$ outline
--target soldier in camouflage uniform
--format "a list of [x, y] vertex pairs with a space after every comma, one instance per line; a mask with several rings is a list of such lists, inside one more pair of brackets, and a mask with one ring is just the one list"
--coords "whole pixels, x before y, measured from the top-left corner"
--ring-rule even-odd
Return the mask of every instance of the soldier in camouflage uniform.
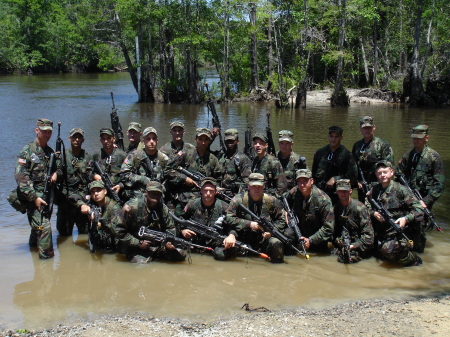
[[[58, 202], [57, 221], [56, 226], [61, 236], [71, 236], [75, 223], [79, 234], [87, 234], [88, 219], [85, 215], [81, 214], [77, 203], [79, 199], [84, 200], [89, 193], [88, 189], [88, 185], [92, 169], [89, 165], [92, 157], [82, 147], [84, 140], [84, 131], [79, 128], [73, 128], [69, 134], [69, 140], [71, 144], [71, 148], [66, 152], [67, 174], [67, 184], [63, 184], [64, 190], [64, 194]], [[66, 189], [68, 186], [68, 192]]]
[[160, 151], [168, 156], [170, 160], [177, 158], [177, 154], [181, 151], [181, 152], [186, 153], [195, 149], [195, 146], [189, 143], [183, 141], [183, 137], [185, 133], [184, 127], [184, 123], [180, 121], [173, 121], [170, 125], [170, 133], [172, 137], [172, 141], [165, 144], [158, 150]]
[[283, 130], [279, 132], [279, 146], [280, 150], [277, 154], [277, 158], [281, 164], [283, 168], [286, 177], [287, 185], [288, 190], [296, 186], [295, 173], [298, 169], [303, 169], [307, 168], [306, 158], [296, 153], [292, 150], [294, 142], [293, 139], [293, 133], [288, 130]]
[[[375, 167], [376, 173], [379, 183], [373, 186], [370, 192], [370, 197], [377, 201], [380, 206], [386, 208], [392, 215], [396, 223], [402, 228], [408, 239], [412, 240], [414, 249], [423, 252], [425, 243], [425, 239], [421, 224], [423, 220], [423, 209], [421, 205], [408, 190], [408, 189], [397, 182], [393, 181], [394, 173], [393, 165], [388, 161], [379, 161]], [[383, 216], [377, 211], [371, 209], [370, 213], [375, 233], [375, 238], [378, 243], [378, 253], [383, 257], [402, 266], [415, 266], [422, 263], [421, 258], [413, 252], [407, 241], [403, 237], [398, 235]]]
[[357, 176], [358, 178], [357, 167], [354, 158], [349, 150], [348, 150], [341, 143], [343, 136], [343, 129], [338, 126], [333, 126], [328, 129], [329, 136], [328, 138], [329, 144], [321, 148], [315, 152], [313, 161], [312, 172], [314, 180], [314, 184], [321, 189], [326, 192], [332, 201], [333, 205], [339, 200], [336, 194], [336, 181], [340, 179], [350, 179], [352, 187], [357, 187]]
[[284, 250], [283, 243], [278, 239], [272, 236], [270, 232], [264, 232], [263, 228], [248, 214], [238, 206], [242, 204], [258, 216], [268, 218], [282, 233], [287, 229], [285, 213], [282, 204], [274, 197], [264, 193], [265, 177], [259, 173], [251, 173], [249, 179], [248, 192], [235, 196], [228, 207], [226, 220], [231, 229], [229, 234], [236, 239], [248, 244], [254, 249], [259, 250], [269, 255], [272, 263], [282, 263], [284, 260]]
[[224, 138], [227, 149], [227, 152], [219, 159], [219, 163], [222, 170], [222, 178], [221, 187], [225, 189], [225, 193], [231, 196], [239, 192], [243, 189], [246, 189], [248, 182], [248, 177], [251, 172], [251, 160], [243, 153], [238, 151], [239, 137], [237, 129], [229, 129], [225, 131]]
[[[357, 164], [364, 175], [365, 180], [372, 185], [377, 182], [374, 169], [376, 163], [381, 160], [386, 160], [394, 164], [394, 156], [392, 148], [388, 142], [380, 138], [373, 136], [376, 129], [373, 118], [369, 116], [365, 116], [360, 119], [360, 130], [363, 138], [355, 143], [352, 150], [353, 155]], [[365, 194], [361, 183], [362, 179], [359, 171], [358, 173], [358, 199], [363, 203], [365, 199]]]
[[168, 156], [157, 150], [158, 138], [157, 131], [152, 127], [147, 127], [143, 133], [143, 137], [144, 149], [137, 149], [128, 155], [122, 165], [121, 170], [122, 180], [129, 195], [133, 195], [136, 190], [143, 193], [148, 182], [152, 181], [156, 181], [163, 183], [165, 176], [166, 165], [169, 160]]
[[142, 127], [141, 123], [135, 122], [130, 122], [128, 128], [127, 132], [127, 136], [129, 140], [129, 146], [124, 150], [128, 154], [137, 149], [142, 149], [144, 145], [141, 145]]
[[[225, 202], [216, 198], [217, 188], [217, 182], [213, 179], [208, 177], [201, 181], [201, 197], [189, 201], [183, 211], [182, 218], [195, 221], [209, 227], [218, 226], [222, 227], [227, 210], [228, 204]], [[197, 233], [180, 225], [181, 234], [187, 240], [192, 239], [193, 242], [197, 244], [214, 248], [214, 258], [217, 260], [224, 260], [235, 255], [236, 251], [232, 248], [235, 241], [234, 236], [229, 236], [222, 242], [210, 242], [210, 239], [199, 237]], [[225, 229], [219, 234], [223, 234], [227, 230]], [[229, 243], [230, 239], [233, 244]]]
[[266, 185], [266, 192], [272, 195], [280, 196], [287, 191], [287, 182], [285, 173], [278, 159], [271, 155], [267, 154], [268, 142], [267, 136], [262, 133], [256, 133], [253, 138], [253, 147], [256, 155], [252, 163], [251, 169], [252, 173], [261, 173], [265, 177]]
[[162, 201], [163, 187], [159, 182], [152, 181], [147, 184], [145, 194], [139, 195], [129, 200], [124, 206], [122, 211], [116, 214], [112, 221], [112, 225], [114, 234], [120, 241], [121, 246], [120, 251], [125, 252], [129, 261], [133, 263], [147, 263], [154, 259], [159, 258], [174, 261], [184, 261], [186, 256], [186, 251], [175, 247], [171, 242], [161, 243], [153, 242], [141, 239], [138, 235], [140, 227], [144, 226], [152, 230], [163, 232], [169, 232], [176, 236], [176, 229], [168, 208]]
[[331, 241], [333, 233], [335, 221], [333, 207], [330, 199], [328, 195], [314, 185], [314, 180], [312, 177], [312, 172], [308, 169], [301, 169], [296, 172], [297, 186], [293, 188], [287, 193], [286, 198], [291, 208], [298, 218], [300, 230], [303, 236], [301, 238], [304, 242], [305, 248], [313, 251], [328, 252], [328, 241]]
[[413, 141], [414, 149], [404, 154], [398, 166], [398, 172], [404, 174], [411, 189], [419, 191], [423, 199], [421, 203], [423, 207], [428, 207], [430, 210], [437, 199], [442, 195], [444, 188], [444, 181], [445, 181], [443, 161], [439, 154], [427, 145], [429, 138], [427, 125], [420, 125], [413, 128], [411, 136]]
[[344, 262], [344, 258], [342, 255], [342, 249], [345, 243], [343, 232], [344, 226], [348, 233], [350, 240], [350, 257], [352, 264], [361, 260], [361, 259], [370, 257], [371, 250], [374, 242], [374, 233], [368, 209], [363, 203], [351, 197], [352, 192], [351, 181], [348, 179], [340, 179], [336, 181], [336, 189], [339, 200], [334, 206], [335, 222], [333, 241], [334, 246], [338, 249], [340, 253], [338, 257], [338, 262]]
[[[35, 128], [36, 140], [23, 147], [19, 154], [15, 172], [15, 178], [18, 185], [18, 192], [22, 199], [26, 200], [28, 220], [31, 228], [31, 232], [29, 242], [30, 246], [38, 246], [39, 258], [44, 259], [50, 258], [54, 256], [50, 219], [51, 213], [48, 217], [41, 214], [42, 210], [47, 203], [43, 199], [43, 194], [50, 157], [54, 151], [47, 144], [52, 135], [53, 126], [53, 122], [47, 119], [42, 118], [37, 120], [37, 127]], [[51, 184], [56, 184], [58, 177], [62, 177], [62, 173], [59, 168], [50, 178]]]

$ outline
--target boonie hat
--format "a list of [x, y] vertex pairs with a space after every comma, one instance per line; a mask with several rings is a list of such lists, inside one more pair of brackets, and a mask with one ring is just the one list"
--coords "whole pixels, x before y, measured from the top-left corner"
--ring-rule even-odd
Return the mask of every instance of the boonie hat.
[[365, 116], [360, 118], [360, 127], [372, 127], [374, 126], [374, 122], [373, 117], [369, 116]]
[[142, 131], [142, 127], [141, 123], [135, 122], [130, 122], [128, 128], [128, 130], [132, 130], [132, 129], [138, 132], [141, 132]]
[[263, 133], [257, 133], [253, 136], [252, 140], [254, 141], [254, 140], [259, 138], [260, 139], [265, 143], [267, 143], [268, 140], [266, 135]]
[[265, 180], [264, 176], [260, 173], [251, 173], [249, 176], [249, 185], [252, 186], [264, 186]]
[[51, 120], [43, 118], [39, 118], [37, 121], [37, 127], [39, 127], [39, 129], [44, 131], [45, 130], [52, 130], [53, 128], [53, 123]]
[[311, 170], [307, 169], [301, 169], [296, 171], [296, 179], [303, 178], [308, 178], [308, 179], [312, 177], [312, 173]]
[[207, 128], [197, 128], [196, 131], [196, 137], [200, 137], [201, 135], [205, 135], [210, 139], [212, 139], [212, 136], [210, 130]]
[[293, 133], [289, 130], [281, 130], [279, 133], [279, 142], [284, 141], [293, 142]]
[[205, 177], [201, 182], [200, 188], [201, 187], [202, 187], [207, 184], [213, 184], [211, 185], [217, 186], [217, 183], [215, 179], [211, 177]]
[[146, 137], [148, 134], [153, 133], [157, 136], [158, 136], [157, 133], [156, 129], [152, 127], [148, 127], [144, 129], [142, 136], [145, 137]]
[[419, 125], [415, 127], [414, 127], [412, 131], [411, 138], [425, 138], [428, 134], [428, 126], [426, 125]]
[[162, 184], [156, 181], [150, 181], [146, 186], [146, 192], [158, 192], [162, 194], [163, 193], [163, 189]]
[[342, 190], [345, 191], [349, 191], [351, 188], [351, 184], [349, 179], [340, 179], [336, 181], [336, 191]]
[[103, 128], [101, 129], [100, 130], [100, 137], [103, 134], [108, 134], [106, 135], [114, 136], [114, 131], [110, 128]]
[[96, 181], [98, 180], [94, 181], [93, 180], [90, 184], [89, 182], [88, 188], [90, 192], [93, 188], [100, 188], [104, 189], [105, 187], [104, 183], [102, 183], [104, 182], [100, 180]]
[[82, 129], [78, 128], [74, 128], [70, 130], [69, 135], [71, 137], [72, 137], [76, 134], [78, 133], [79, 134], [84, 137], [84, 131]]
[[328, 131], [329, 131], [329, 134], [333, 132], [338, 133], [341, 137], [343, 133], [343, 129], [341, 127], [337, 126], [331, 126]]
[[183, 128], [183, 130], [185, 126], [183, 122], [181, 121], [174, 121], [170, 123], [170, 129], [174, 129], [173, 128], [178, 126], [179, 127]]
[[228, 129], [225, 131], [224, 138], [226, 140], [234, 140], [238, 139], [238, 130], [236, 129]]
[[381, 160], [376, 163], [374, 168], [375, 170], [379, 168], [380, 167], [388, 167], [392, 169], [394, 169], [394, 168], [393, 164], [389, 161], [385, 160]]

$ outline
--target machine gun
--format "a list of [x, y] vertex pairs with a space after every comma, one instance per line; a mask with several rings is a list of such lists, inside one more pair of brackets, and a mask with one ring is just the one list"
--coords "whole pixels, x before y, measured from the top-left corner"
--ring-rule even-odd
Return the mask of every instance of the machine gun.
[[288, 227], [293, 229], [295, 236], [297, 240], [301, 245], [303, 252], [300, 254], [304, 255], [307, 260], [311, 257], [307, 254], [303, 239], [302, 238], [301, 240], [302, 236], [299, 226], [299, 220], [298, 218], [291, 209], [286, 198], [283, 195], [282, 199], [285, 210], [287, 212], [288, 218]]
[[245, 142], [244, 151], [243, 149], [244, 154], [248, 156], [248, 157], [252, 162], [255, 157], [255, 155], [254, 150], [252, 146], [252, 126], [250, 126], [248, 118], [248, 113], [246, 114], [247, 128], [245, 132]]
[[351, 239], [350, 234], [348, 230], [344, 225], [342, 231], [343, 246], [341, 249], [340, 253], [344, 264], [348, 264], [353, 263], [352, 259], [351, 258], [351, 250], [350, 252]]
[[113, 189], [113, 184], [107, 173], [106, 173], [102, 170], [98, 161], [93, 161], [94, 169], [101, 177], [101, 178], [104, 183], [108, 193], [111, 198], [115, 201], [121, 205], [123, 205], [123, 202], [118, 195]]
[[[399, 179], [400, 183], [404, 185], [414, 196], [417, 200], [422, 201], [423, 199], [419, 191], [420, 190], [414, 189], [414, 190], [410, 187], [406, 178], [403, 174], [398, 174], [397, 177]], [[430, 223], [429, 229], [431, 230], [433, 226], [437, 231], [442, 232], [443, 230], [436, 222], [434, 216], [428, 208], [424, 208], [424, 212], [427, 218], [429, 219]]]
[[[222, 235], [218, 232], [223, 228], [218, 224], [219, 220], [223, 220], [222, 217], [216, 222], [215, 226], [211, 227], [200, 223], [193, 220], [187, 220], [180, 218], [176, 216], [171, 211], [171, 215], [174, 221], [182, 225], [186, 229], [193, 231], [199, 235], [210, 240], [213, 240], [218, 245], [222, 245], [223, 241], [227, 236], [226, 235]], [[270, 259], [268, 255], [257, 251], [251, 248], [247, 245], [241, 242], [236, 240], [235, 245], [236, 249], [243, 249], [249, 252], [259, 256], [264, 259]]]
[[392, 214], [385, 208], [380, 205], [376, 200], [371, 197], [373, 196], [368, 196], [368, 200], [374, 210], [380, 213], [388, 224], [395, 230], [397, 237], [401, 238], [401, 237], [405, 239], [411, 248], [413, 247], [413, 241], [408, 238], [405, 234], [403, 230], [395, 221]]
[[225, 154], [227, 150], [224, 140], [222, 137], [221, 130], [221, 124], [213, 101], [212, 101], [207, 82], [204, 83], [204, 84], [206, 88], [208, 96], [207, 106], [209, 111], [211, 111], [213, 128], [218, 128], [219, 132], [218, 136], [219, 138], [221, 150], [220, 149], [219, 154]]
[[115, 142], [116, 146], [122, 150], [124, 150], [125, 149], [123, 141], [123, 134], [122, 129], [117, 112], [117, 110], [115, 106], [113, 92], [111, 92], [112, 106], [112, 112], [110, 113], [111, 121], [111, 125], [115, 135]]
[[42, 198], [46, 203], [48, 205], [41, 205], [41, 226], [39, 226], [38, 230], [42, 230], [42, 223], [44, 216], [50, 220], [52, 214], [55, 196], [55, 184], [52, 183], [51, 178], [56, 170], [56, 157], [55, 153], [51, 153], [45, 178], [44, 190], [43, 191]]
[[146, 240], [162, 244], [170, 242], [174, 245], [179, 245], [184, 248], [194, 247], [210, 251], [214, 250], [210, 247], [198, 245], [177, 237], [169, 232], [163, 232], [152, 230], [144, 226], [141, 226], [138, 233], [138, 236], [143, 239]]
[[272, 132], [270, 126], [270, 112], [267, 112], [266, 114], [267, 118], [267, 122], [266, 133], [268, 146], [267, 151], [268, 154], [275, 156], [276, 154], [274, 142]]
[[60, 136], [60, 131], [61, 123], [62, 122], [58, 121], [58, 133], [56, 141], [55, 152], [57, 159], [61, 160], [61, 168], [63, 175], [63, 179], [62, 181], [57, 183], [57, 191], [59, 195], [60, 195], [64, 194], [63, 193], [64, 184], [65, 182], [67, 197], [69, 193], [68, 184], [68, 180], [67, 165], [65, 147], [64, 143], [61, 137]]

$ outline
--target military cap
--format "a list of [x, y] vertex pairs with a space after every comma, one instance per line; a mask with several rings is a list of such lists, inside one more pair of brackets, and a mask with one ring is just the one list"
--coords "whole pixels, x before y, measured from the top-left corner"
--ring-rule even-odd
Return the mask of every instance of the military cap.
[[287, 130], [281, 130], [279, 133], [279, 142], [284, 141], [293, 142], [293, 133], [291, 131]]
[[133, 129], [134, 130], [138, 132], [141, 132], [142, 131], [142, 127], [141, 123], [135, 122], [130, 122], [128, 127], [128, 131]]
[[40, 130], [52, 130], [53, 128], [53, 122], [51, 120], [43, 118], [39, 118], [37, 121], [37, 128], [38, 126]]
[[100, 131], [100, 137], [103, 134], [108, 134], [106, 135], [114, 136], [114, 131], [110, 128], [102, 128]]
[[249, 176], [249, 185], [252, 186], [264, 186], [265, 180], [264, 175], [263, 175], [260, 173], [251, 173]]
[[93, 188], [98, 188], [105, 189], [105, 185], [104, 185], [103, 181], [99, 180], [96, 180], [89, 183], [88, 188], [90, 192]]
[[228, 129], [225, 131], [224, 138], [226, 140], [234, 140], [238, 139], [238, 130], [236, 129]]
[[393, 169], [394, 169], [394, 168], [393, 164], [389, 161], [385, 160], [380, 160], [382, 161], [378, 161], [375, 165], [374, 169], [376, 170], [380, 167], [387, 167]]
[[312, 173], [311, 170], [307, 169], [301, 169], [296, 171], [296, 179], [303, 178], [308, 178], [308, 179], [312, 177]]
[[336, 191], [342, 190], [345, 191], [349, 191], [351, 188], [351, 184], [349, 179], [338, 179], [336, 182]]
[[202, 187], [206, 184], [213, 184], [211, 185], [217, 186], [217, 182], [214, 178], [210, 177], [205, 177], [201, 182], [200, 188], [201, 187]]
[[196, 131], [196, 137], [200, 137], [201, 135], [205, 135], [210, 139], [212, 139], [211, 131], [207, 128], [197, 128]]
[[146, 192], [158, 192], [162, 194], [163, 192], [163, 188], [162, 184], [156, 181], [150, 181], [146, 186]]
[[260, 139], [265, 143], [267, 143], [268, 140], [266, 135], [263, 133], [257, 133], [253, 136], [252, 140], [254, 141], [254, 140], [259, 138]]
[[374, 122], [373, 117], [369, 116], [365, 116], [360, 118], [360, 127], [372, 127], [374, 126]]
[[340, 135], [341, 137], [343, 134], [343, 129], [341, 127], [337, 126], [331, 126], [328, 131], [329, 131], [329, 134], [333, 132], [334, 132]]
[[145, 137], [149, 134], [152, 133], [154, 133], [157, 137], [158, 135], [156, 129], [152, 127], [148, 127], [144, 129], [142, 136]]
[[82, 129], [78, 128], [74, 128], [70, 130], [69, 135], [71, 137], [72, 137], [76, 134], [78, 133], [79, 134], [84, 137], [84, 131]]
[[183, 128], [183, 130], [185, 126], [183, 122], [181, 121], [174, 121], [170, 123], [170, 127], [171, 131], [174, 127], [178, 127], [176, 126]]
[[426, 125], [417, 125], [419, 126], [415, 126], [412, 131], [411, 138], [425, 138], [428, 134], [428, 126]]

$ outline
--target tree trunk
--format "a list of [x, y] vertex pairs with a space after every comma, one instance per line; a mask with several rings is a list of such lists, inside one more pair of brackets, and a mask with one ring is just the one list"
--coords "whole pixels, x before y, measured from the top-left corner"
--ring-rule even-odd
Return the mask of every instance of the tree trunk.
[[251, 44], [250, 48], [251, 66], [251, 78], [250, 87], [251, 85], [250, 91], [257, 88], [259, 84], [258, 73], [258, 66], [257, 47], [257, 43], [256, 28], [257, 30], [256, 21], [256, 7], [255, 3], [250, 3], [250, 15], [251, 31], [250, 36]]
[[274, 23], [272, 15], [271, 14], [269, 18], [268, 33], [268, 76], [270, 79], [272, 75], [274, 70], [274, 62], [273, 47], [272, 36], [272, 32], [274, 28]]
[[223, 54], [222, 71], [220, 75], [221, 76], [222, 96], [223, 99], [227, 99], [230, 98], [229, 75], [230, 64], [229, 55], [230, 32], [229, 25], [230, 16], [229, 11], [229, 1], [226, 1], [226, 8], [224, 22], [224, 33]]
[[430, 19], [427, 36], [426, 50], [422, 68], [421, 73], [421, 77], [423, 78], [427, 63], [428, 57], [429, 52], [431, 48], [431, 36], [432, 24], [434, 15], [435, 5], [435, 0], [433, 0], [432, 7], [432, 15]]
[[363, 61], [364, 66], [365, 80], [366, 81], [365, 83], [366, 85], [369, 84], [370, 78], [368, 66], [367, 62], [366, 55], [364, 47], [364, 43], [362, 38], [361, 35], [359, 39], [360, 41], [361, 49]]

